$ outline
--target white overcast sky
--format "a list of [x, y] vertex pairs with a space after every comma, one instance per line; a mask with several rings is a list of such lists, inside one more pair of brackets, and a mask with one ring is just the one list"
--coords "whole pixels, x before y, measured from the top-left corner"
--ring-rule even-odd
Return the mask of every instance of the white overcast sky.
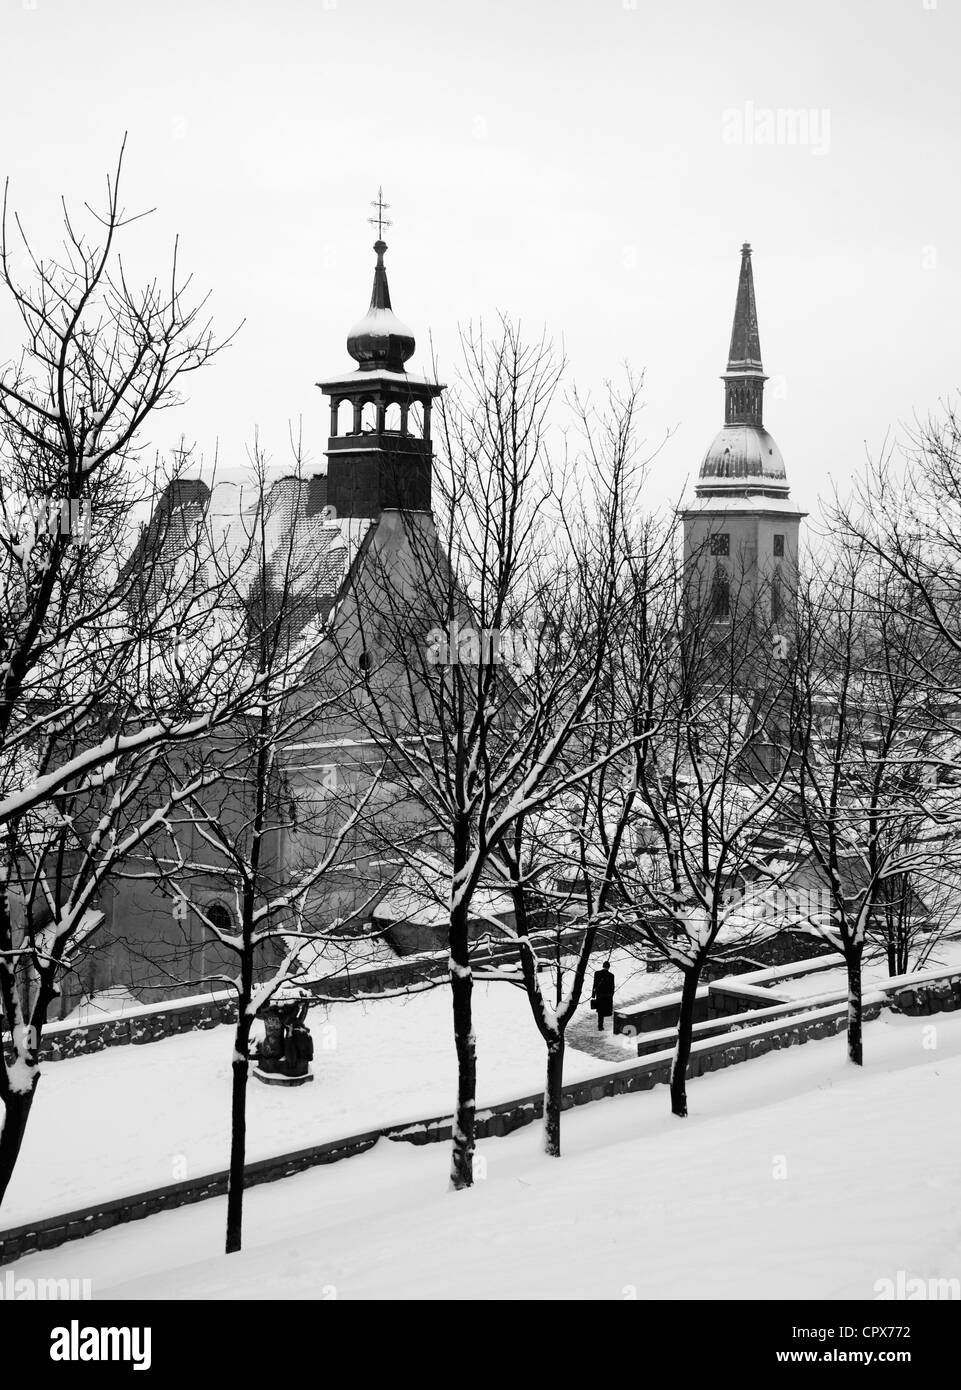
[[[0, 0], [0, 165], [40, 250], [55, 250], [58, 195], [75, 205], [98, 194], [126, 128], [130, 133], [124, 201], [130, 210], [157, 205], [157, 214], [129, 235], [131, 264], [162, 268], [174, 232], [222, 331], [247, 319], [235, 346], [190, 385], [188, 404], [157, 422], [150, 437], [165, 448], [181, 433], [227, 463], [241, 461], [255, 426], [276, 458], [284, 458], [288, 420], [302, 417], [307, 448], [320, 460], [329, 418], [314, 382], [349, 367], [343, 338], [367, 307], [373, 261], [369, 203], [381, 183], [391, 205], [388, 264], [394, 308], [419, 338], [411, 370], [428, 370], [430, 333], [445, 378], [455, 370], [458, 323], [504, 311], [564, 339], [573, 378], [591, 388], [629, 363], [646, 374], [646, 433], [651, 441], [676, 428], [658, 463], [652, 492], [673, 495], [692, 474], [723, 418], [720, 374], [725, 364], [742, 240], [752, 242], [763, 357], [771, 378], [765, 420], [784, 452], [794, 497], [810, 509], [835, 477], [842, 485], [891, 430], [958, 388], [961, 350], [961, 18], [956, 0], [515, 0]], [[809, 112], [809, 145], [735, 143], [736, 124], [782, 110]], [[0, 360], [17, 342], [7, 304], [0, 304]]]

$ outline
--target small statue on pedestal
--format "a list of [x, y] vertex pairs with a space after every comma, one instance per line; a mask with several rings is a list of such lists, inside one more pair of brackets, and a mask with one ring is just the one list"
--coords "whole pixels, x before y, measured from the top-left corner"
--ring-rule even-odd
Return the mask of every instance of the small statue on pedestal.
[[310, 1000], [309, 992], [298, 986], [287, 985], [281, 986], [257, 1012], [256, 1017], [264, 1021], [265, 1035], [257, 1051], [253, 1073], [256, 1078], [266, 1084], [293, 1086], [305, 1084], [312, 1081], [313, 1040], [305, 1022]]

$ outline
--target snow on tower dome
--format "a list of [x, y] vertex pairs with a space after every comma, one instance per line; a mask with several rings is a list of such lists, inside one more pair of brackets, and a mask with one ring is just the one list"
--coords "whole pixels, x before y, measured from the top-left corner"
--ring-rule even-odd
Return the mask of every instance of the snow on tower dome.
[[780, 483], [786, 493], [788, 489], [785, 465], [779, 447], [768, 431], [762, 427], [744, 423], [724, 425], [706, 452], [700, 465], [699, 480], [719, 483], [727, 481], [739, 483], [753, 479], [761, 480], [766, 485]]
[[412, 333], [394, 314], [392, 310], [384, 260], [387, 244], [379, 239], [373, 248], [377, 256], [371, 300], [367, 314], [350, 330], [347, 339], [347, 349], [362, 371], [381, 369], [404, 372], [406, 363], [415, 351], [415, 339]]

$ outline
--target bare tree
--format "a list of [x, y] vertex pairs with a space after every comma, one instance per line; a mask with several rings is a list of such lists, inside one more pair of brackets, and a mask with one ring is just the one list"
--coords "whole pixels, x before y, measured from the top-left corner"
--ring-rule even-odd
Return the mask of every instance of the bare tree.
[[925, 800], [944, 832], [944, 854], [932, 866], [933, 844], [915, 873], [884, 878], [879, 888], [878, 919], [891, 971], [906, 970], [913, 954], [916, 963], [925, 958], [942, 930], [955, 924], [956, 877], [950, 852], [961, 774], [961, 426], [954, 400], [947, 401], [900, 441], [869, 461], [850, 501], [836, 499], [829, 516], [830, 525], [853, 547], [862, 549], [891, 580], [884, 590], [885, 614], [897, 616], [896, 639], [903, 648], [905, 634], [910, 634], [916, 690], [925, 694], [914, 701], [913, 716], [919, 752], [913, 774], [926, 789]]
[[778, 839], [791, 751], [794, 660], [773, 637], [755, 586], [741, 581], [728, 588], [720, 608], [713, 592], [703, 593], [700, 566], [690, 563], [682, 570], [670, 552], [660, 547], [661, 573], [655, 588], [647, 559], [634, 572], [641, 619], [621, 644], [613, 738], [631, 737], [630, 747], [593, 786], [582, 833], [592, 855], [580, 854], [583, 869], [601, 885], [612, 882], [611, 913], [681, 971], [683, 983], [670, 1085], [672, 1113], [687, 1115], [686, 1084], [698, 987], [707, 961], [720, 944], [745, 943], [761, 927], [768, 897], [783, 871], [771, 849]]
[[[209, 363], [219, 350], [201, 303], [188, 302], [175, 251], [168, 281], [136, 290], [127, 282], [117, 256], [117, 240], [133, 220], [120, 207], [119, 165], [102, 214], [91, 212], [100, 236], [90, 241], [65, 211], [65, 251], [55, 260], [36, 256], [19, 222], [4, 212], [1, 278], [24, 329], [24, 351], [0, 376], [0, 633], [0, 1009], [6, 1040], [1, 1076], [0, 1197], [14, 1169], [37, 1086], [42, 1029], [64, 973], [75, 967], [100, 923], [99, 894], [122, 861], [155, 834], [188, 786], [145, 807], [142, 793], [155, 783], [164, 751], [202, 736], [257, 702], [260, 676], [233, 677], [234, 632], [207, 641], [209, 611], [224, 577], [205, 565], [189, 524], [176, 535], [168, 565], [130, 564], [129, 509], [150, 491], [140, 453], [141, 429], [154, 412], [177, 404], [180, 379]], [[14, 230], [19, 233], [24, 275], [15, 272]], [[177, 468], [164, 495], [177, 493]]]
[[940, 640], [939, 665], [927, 673], [948, 704], [956, 706], [961, 682], [961, 487], [961, 419], [953, 402], [948, 400], [941, 411], [907, 434], [900, 448], [889, 447], [869, 462], [850, 500], [835, 499], [827, 517], [831, 528], [865, 550], [901, 581], [899, 593], [913, 622]]
[[[563, 556], [565, 487], [552, 470], [547, 428], [562, 370], [547, 341], [525, 344], [516, 328], [504, 320], [496, 339], [468, 332], [463, 339], [465, 370], [461, 392], [450, 396], [441, 412], [440, 457], [435, 472], [436, 529], [414, 513], [404, 516], [406, 550], [356, 602], [370, 660], [360, 717], [379, 746], [399, 802], [411, 808], [421, 824], [419, 841], [409, 834], [404, 859], [416, 869], [419, 855], [432, 854], [436, 879], [434, 894], [446, 921], [458, 1080], [450, 1179], [455, 1190], [472, 1184], [475, 1123], [476, 1053], [472, 1019], [472, 917], [479, 885], [494, 876], [494, 857], [523, 814], [559, 796], [572, 781], [561, 772], [564, 750], [578, 734], [600, 675], [617, 593], [616, 560], [608, 545], [595, 593], [570, 599], [576, 623], [594, 625], [588, 652], [553, 642], [551, 616], [543, 607], [559, 600], [558, 576], [575, 574]], [[376, 574], [376, 554], [368, 553], [368, 574]]]
[[907, 966], [905, 917], [921, 885], [936, 878], [954, 837], [949, 808], [930, 774], [941, 758], [933, 714], [938, 702], [930, 682], [940, 640], [920, 612], [923, 598], [894, 567], [882, 562], [863, 541], [855, 538], [839, 544], [829, 569], [822, 555], [819, 582], [807, 585], [798, 608], [798, 760], [795, 804], [801, 833], [828, 886], [832, 911], [826, 934], [843, 952], [848, 976], [848, 1056], [858, 1066], [863, 1060], [862, 966], [865, 948], [872, 933], [884, 938], [892, 967]]
[[[548, 781], [536, 803], [520, 809], [496, 849], [493, 862], [500, 868], [513, 905], [514, 929], [520, 948], [521, 981], [547, 1052], [544, 1109], [544, 1152], [560, 1157], [563, 1072], [567, 1029], [580, 1004], [592, 953], [616, 939], [615, 880], [606, 860], [620, 856], [628, 820], [613, 827], [606, 855], [585, 832], [594, 803], [610, 804], [610, 788], [632, 759], [636, 745], [652, 737], [660, 713], [645, 707], [632, 722], [624, 722], [620, 685], [625, 676], [624, 646], [627, 641], [635, 658], [632, 679], [656, 657], [657, 636], [648, 624], [657, 607], [666, 551], [674, 539], [640, 517], [644, 467], [637, 467], [635, 434], [638, 399], [633, 382], [625, 394], [610, 392], [606, 409], [600, 413], [574, 398], [585, 453], [575, 461], [575, 472], [593, 480], [587, 511], [562, 514], [564, 562], [555, 564], [542, 603], [551, 616], [549, 644], [540, 644], [537, 663], [523, 692], [525, 708], [538, 712], [540, 740], [546, 740], [566, 715], [566, 701], [591, 691], [568, 735], [557, 745]], [[530, 750], [536, 760], [540, 745], [534, 741]]]
[[[330, 544], [325, 551], [307, 525], [305, 501], [311, 485], [296, 457], [297, 471], [268, 486], [266, 458], [256, 444], [247, 502], [218, 536], [208, 525], [208, 544], [226, 570], [212, 621], [239, 631], [235, 664], [256, 685], [257, 699], [205, 739], [164, 751], [164, 789], [177, 808], [165, 817], [163, 834], [153, 839], [145, 874], [192, 915], [215, 946], [216, 961], [199, 984], [225, 984], [237, 992], [237, 1016], [232, 1055], [231, 1136], [226, 1239], [227, 1254], [241, 1249], [246, 1148], [246, 1101], [252, 1024], [258, 1009], [298, 973], [301, 951], [309, 941], [314, 947], [340, 924], [328, 890], [334, 877], [350, 874], [360, 882], [362, 865], [354, 863], [365, 818], [375, 810], [381, 772], [375, 768], [339, 784], [297, 760], [304, 743], [337, 731], [358, 677], [345, 667], [331, 633], [331, 604], [338, 582], [331, 578], [331, 550], [340, 555], [340, 526], [315, 519]], [[217, 881], [234, 901], [227, 921], [211, 907], [204, 885]], [[364, 921], [377, 889], [353, 913]]]
[[[322, 916], [324, 880], [351, 867], [348, 854], [378, 785], [376, 775], [324, 837], [325, 846], [306, 863], [288, 864], [282, 857], [279, 844], [295, 824], [304, 829], [278, 772], [286, 743], [323, 718], [326, 701], [293, 714], [289, 708], [294, 692], [288, 686], [282, 697], [268, 687], [261, 715], [218, 750], [220, 796], [191, 795], [168, 821], [175, 862], [164, 864], [163, 879], [180, 895], [197, 870], [184, 855], [181, 840], [198, 841], [207, 848], [208, 868], [215, 867], [232, 886], [235, 908], [229, 925], [202, 903], [188, 900], [190, 910], [218, 947], [224, 966], [207, 974], [204, 984], [219, 983], [237, 991], [237, 1019], [233, 1040], [226, 1254], [241, 1250], [246, 1153], [246, 1100], [251, 1050], [251, 1028], [259, 1009], [301, 973], [303, 949], [332, 941], [343, 944], [344, 919]], [[178, 793], [182, 792], [183, 769], [178, 769]]]

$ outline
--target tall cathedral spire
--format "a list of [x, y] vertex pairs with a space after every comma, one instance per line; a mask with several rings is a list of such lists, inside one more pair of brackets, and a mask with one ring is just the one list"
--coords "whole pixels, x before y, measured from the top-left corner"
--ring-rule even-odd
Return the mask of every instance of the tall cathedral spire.
[[762, 365], [750, 246], [745, 242], [741, 249], [741, 265], [725, 382], [725, 424], [748, 424], [760, 428], [763, 424], [763, 386], [765, 379]]
[[698, 494], [736, 491], [788, 495], [788, 487], [783, 460], [775, 442], [763, 425], [763, 392], [766, 379], [762, 365], [750, 246], [746, 242], [741, 249], [741, 263], [727, 369], [723, 375], [725, 395], [725, 423], [702, 460], [697, 487]]
[[742, 257], [727, 371], [762, 370], [762, 365], [751, 257], [750, 243], [743, 243], [741, 250]]

